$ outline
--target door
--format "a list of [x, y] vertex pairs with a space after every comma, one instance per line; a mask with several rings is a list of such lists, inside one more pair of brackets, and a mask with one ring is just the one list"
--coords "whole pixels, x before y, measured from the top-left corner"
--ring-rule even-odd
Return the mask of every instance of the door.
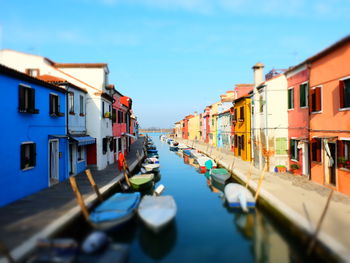
[[302, 144], [302, 174], [308, 176], [309, 174], [309, 147], [308, 143], [304, 142]]
[[330, 152], [332, 157], [333, 161], [332, 165], [329, 168], [330, 180], [330, 184], [335, 185], [336, 185], [336, 163], [335, 165], [336, 159], [336, 144], [334, 143], [328, 143]]
[[53, 140], [50, 140], [49, 143], [49, 180], [50, 186], [51, 186], [58, 183], [59, 181], [59, 146], [58, 142], [59, 143], [57, 139]]
[[72, 175], [76, 173], [76, 164], [77, 148], [77, 144], [69, 144], [69, 154], [70, 170], [70, 175]]

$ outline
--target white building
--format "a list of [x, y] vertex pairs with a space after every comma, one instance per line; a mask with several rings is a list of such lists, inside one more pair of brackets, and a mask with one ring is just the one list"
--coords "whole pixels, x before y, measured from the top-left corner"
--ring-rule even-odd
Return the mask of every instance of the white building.
[[103, 63], [57, 63], [45, 57], [29, 54], [11, 50], [0, 50], [0, 63], [35, 77], [42, 75], [50, 75], [64, 79], [73, 84], [84, 89], [88, 92], [86, 100], [86, 123], [87, 133], [92, 137], [96, 138], [95, 149], [90, 149], [90, 152], [95, 153], [87, 156], [88, 165], [96, 165], [98, 170], [104, 169], [109, 164], [114, 162], [113, 156], [112, 127], [112, 122], [111, 117], [113, 97], [113, 91], [112, 85], [108, 85], [108, 76], [109, 72], [107, 64]]
[[288, 139], [288, 125], [287, 102], [287, 81], [285, 75], [281, 74], [271, 77], [265, 81], [263, 81], [263, 72], [264, 64], [258, 63], [253, 66], [254, 76], [254, 89], [252, 95], [252, 147], [252, 153], [254, 164], [257, 168], [262, 169], [266, 163], [268, 171], [274, 171], [275, 165], [283, 165], [287, 166], [288, 162], [288, 149], [287, 145]]

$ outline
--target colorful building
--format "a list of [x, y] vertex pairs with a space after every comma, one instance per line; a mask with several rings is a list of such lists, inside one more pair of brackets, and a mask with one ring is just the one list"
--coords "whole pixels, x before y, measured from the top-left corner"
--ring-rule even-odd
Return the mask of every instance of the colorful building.
[[205, 136], [204, 134], [205, 139], [205, 143], [209, 143], [210, 139], [210, 116], [211, 106], [206, 106], [206, 107], [203, 114], [204, 121], [203, 126], [204, 124], [204, 128]]
[[179, 121], [175, 123], [175, 129], [174, 134], [175, 132], [175, 138], [182, 138], [182, 134], [181, 129], [182, 131], [181, 126], [181, 121]]
[[6, 94], [6, 99], [4, 99], [0, 106], [0, 111], [2, 115], [2, 121], [7, 127], [1, 131], [2, 135], [2, 145], [0, 148], [0, 154], [2, 162], [2, 169], [0, 179], [0, 184], [3, 186], [0, 192], [0, 206], [2, 206], [55, 184], [68, 178], [69, 177], [68, 168], [68, 137], [66, 133], [66, 90], [54, 85], [9, 68], [0, 64], [0, 81], [3, 90]]
[[188, 119], [188, 134], [189, 132], [188, 139], [191, 140], [199, 140], [200, 138], [200, 115], [196, 113], [194, 115], [190, 115], [190, 116]]
[[309, 87], [308, 83], [309, 79], [309, 69], [307, 63], [304, 62], [289, 69], [284, 73], [286, 76], [288, 84], [288, 122], [289, 170], [293, 170], [294, 174], [309, 176], [309, 165], [310, 167], [309, 158], [309, 106], [308, 97]]
[[268, 171], [274, 172], [276, 165], [288, 165], [288, 149], [287, 145], [288, 135], [287, 91], [287, 83], [286, 76], [278, 71], [278, 74], [271, 74], [271, 72], [266, 75], [266, 81], [263, 81], [263, 72], [264, 64], [258, 63], [253, 66], [254, 76], [254, 89], [252, 95], [252, 119], [251, 123], [253, 146], [252, 155], [254, 162], [254, 166], [261, 170], [266, 165], [267, 172]]
[[218, 144], [218, 108], [220, 103], [221, 105], [221, 102], [220, 101], [211, 105], [209, 121], [209, 131], [210, 129], [209, 136], [209, 144], [216, 147]]
[[309, 98], [310, 120], [311, 160], [311, 180], [335, 189], [340, 192], [350, 195], [350, 35], [307, 60], [310, 66]]

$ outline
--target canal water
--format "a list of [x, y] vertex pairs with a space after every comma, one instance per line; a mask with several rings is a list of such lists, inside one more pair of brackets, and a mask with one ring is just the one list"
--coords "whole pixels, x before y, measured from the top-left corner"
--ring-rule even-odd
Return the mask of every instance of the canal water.
[[176, 201], [178, 210], [175, 221], [162, 232], [156, 235], [149, 231], [137, 217], [125, 228], [113, 234], [113, 241], [126, 243], [130, 244], [129, 262], [202, 262], [307, 262], [303, 257], [300, 249], [296, 249], [296, 245], [290, 242], [272, 222], [265, 213], [258, 208], [252, 213], [245, 214], [237, 211], [233, 212], [226, 207], [223, 197], [223, 193], [216, 187], [210, 184], [206, 175], [198, 173], [191, 164], [192, 160], [181, 156], [169, 150], [169, 144], [159, 141], [159, 134], [155, 134], [152, 138], [159, 152], [161, 169], [160, 178], [156, 185], [162, 184], [166, 187], [162, 195], [173, 195]]

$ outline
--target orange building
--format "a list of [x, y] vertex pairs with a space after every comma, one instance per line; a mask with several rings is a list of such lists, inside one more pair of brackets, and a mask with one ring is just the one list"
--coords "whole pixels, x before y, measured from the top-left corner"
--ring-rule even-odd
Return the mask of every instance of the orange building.
[[350, 195], [350, 35], [307, 60], [310, 68], [309, 91], [310, 126], [311, 156], [311, 180], [327, 186], [345, 194]]

